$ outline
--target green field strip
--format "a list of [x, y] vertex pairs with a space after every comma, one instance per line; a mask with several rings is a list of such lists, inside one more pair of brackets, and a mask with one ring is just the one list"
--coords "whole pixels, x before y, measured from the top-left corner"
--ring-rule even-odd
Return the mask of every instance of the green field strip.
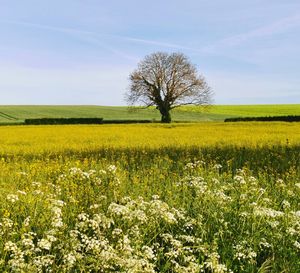
[[[10, 122], [12, 123], [32, 118], [102, 118], [105, 120], [145, 120], [160, 121], [160, 116], [159, 111], [154, 108], [142, 109], [137, 108], [130, 111], [127, 106], [106, 106], [84, 105], [13, 105], [0, 105], [0, 123], [5, 123]], [[203, 107], [193, 106], [186, 106], [175, 109], [171, 111], [172, 121], [184, 121], [198, 122], [207, 121], [223, 121], [227, 118], [238, 117], [276, 116], [293, 115], [300, 115], [300, 104], [289, 105], [214, 105], [205, 109]]]
[[18, 120], [18, 118], [12, 116], [4, 113], [2, 112], [0, 112], [0, 116], [5, 119], [12, 120]]

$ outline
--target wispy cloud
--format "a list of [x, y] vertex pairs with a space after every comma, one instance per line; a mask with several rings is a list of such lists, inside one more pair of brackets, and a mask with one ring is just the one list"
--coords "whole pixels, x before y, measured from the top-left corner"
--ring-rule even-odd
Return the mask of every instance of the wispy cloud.
[[10, 20], [5, 20], [7, 21], [2, 21], [2, 22], [10, 24], [33, 28], [47, 30], [58, 32], [60, 32], [72, 34], [86, 34], [90, 35], [94, 33], [93, 32], [77, 29], [76, 28], [58, 27], [49, 25], [33, 23], [31, 22], [20, 21]]
[[38, 29], [46, 30], [56, 32], [64, 33], [68, 35], [76, 38], [89, 44], [99, 47], [116, 55], [126, 59], [137, 61], [136, 57], [126, 53], [111, 46], [105, 43], [104, 40], [105, 37], [112, 37], [112, 35], [108, 35], [104, 34], [101, 35], [98, 33], [93, 32], [79, 29], [75, 28], [70, 28], [58, 26], [53, 26], [28, 22], [20, 21], [5, 21], [6, 23], [18, 25], [20, 26], [33, 28]]
[[250, 31], [233, 36], [223, 39], [216, 43], [205, 48], [207, 49], [205, 50], [212, 51], [219, 48], [226, 47], [231, 47], [238, 46], [250, 40], [263, 37], [270, 36], [283, 33], [289, 30], [300, 27], [300, 14], [296, 14], [288, 17], [283, 18], [270, 24], [268, 24]]
[[171, 48], [181, 50], [186, 50], [191, 51], [195, 53], [203, 53], [204, 51], [200, 48], [194, 48], [175, 43], [169, 43], [157, 40], [143, 39], [142, 38], [125, 36], [109, 34], [102, 34], [90, 31], [75, 28], [71, 28], [58, 26], [54, 26], [34, 23], [30, 22], [8, 20], [3, 22], [7, 23], [31, 28], [47, 30], [57, 32], [65, 33], [69, 35], [75, 36], [90, 43], [100, 46], [110, 51], [119, 55], [123, 55], [126, 58], [133, 59], [135, 60], [136, 58], [124, 53], [118, 50], [115, 50], [111, 47], [107, 46], [102, 42], [106, 38], [111, 38], [125, 41], [134, 43], [152, 45], [165, 48]]
[[83, 36], [79, 36], [80, 39], [85, 42], [95, 46], [99, 47], [116, 55], [125, 59], [136, 62], [137, 60], [138, 62], [139, 58], [131, 54], [129, 54], [124, 51], [117, 49], [116, 48], [111, 46], [103, 41], [104, 39], [97, 36], [98, 35], [94, 33], [93, 35]]
[[161, 47], [178, 49], [183, 50], [188, 50], [198, 52], [202, 51], [201, 50], [174, 43], [168, 43], [156, 40], [143, 39], [139, 38], [130, 37], [124, 36], [113, 36], [130, 42], [132, 42], [158, 46]]

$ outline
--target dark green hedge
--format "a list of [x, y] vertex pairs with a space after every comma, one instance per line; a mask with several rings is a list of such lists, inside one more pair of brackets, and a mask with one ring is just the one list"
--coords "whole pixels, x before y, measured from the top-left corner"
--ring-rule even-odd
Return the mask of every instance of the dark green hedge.
[[223, 121], [227, 122], [231, 122], [250, 121], [275, 121], [294, 122], [300, 122], [300, 116], [293, 115], [289, 115], [287, 116], [277, 116], [259, 117], [242, 117], [232, 118], [228, 118]]
[[101, 118], [41, 118], [39, 119], [25, 119], [25, 124], [28, 125], [50, 125], [69, 124], [103, 124], [103, 119]]
[[103, 120], [103, 118], [41, 118], [39, 119], [25, 119], [25, 125], [50, 125], [71, 124], [125, 124], [144, 123], [151, 123], [155, 121], [149, 120]]

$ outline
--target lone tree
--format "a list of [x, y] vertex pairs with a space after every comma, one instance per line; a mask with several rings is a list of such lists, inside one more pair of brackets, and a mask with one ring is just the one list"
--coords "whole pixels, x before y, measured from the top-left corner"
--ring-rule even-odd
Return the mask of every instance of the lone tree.
[[130, 86], [127, 95], [127, 100], [130, 105], [141, 104], [147, 107], [154, 106], [161, 112], [161, 122], [167, 123], [171, 122], [171, 118], [170, 111], [175, 108], [184, 105], [209, 105], [211, 100], [212, 92], [202, 76], [198, 75], [195, 67], [183, 53], [174, 53], [170, 54], [162, 52], [157, 52], [147, 56], [138, 64], [138, 68], [130, 74]]

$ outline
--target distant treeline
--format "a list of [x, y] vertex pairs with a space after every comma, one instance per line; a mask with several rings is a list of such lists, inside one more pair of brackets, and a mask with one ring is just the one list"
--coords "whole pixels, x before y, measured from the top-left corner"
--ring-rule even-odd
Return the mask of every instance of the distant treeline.
[[24, 123], [26, 124], [24, 125], [52, 125], [81, 124], [122, 124], [143, 123], [151, 123], [154, 121], [148, 120], [103, 120], [103, 118], [41, 118], [37, 119], [25, 119]]
[[223, 121], [228, 122], [232, 122], [251, 121], [275, 121], [294, 122], [300, 122], [300, 116], [298, 115], [289, 115], [287, 116], [276, 116], [258, 117], [243, 117], [231, 118], [227, 118]]

